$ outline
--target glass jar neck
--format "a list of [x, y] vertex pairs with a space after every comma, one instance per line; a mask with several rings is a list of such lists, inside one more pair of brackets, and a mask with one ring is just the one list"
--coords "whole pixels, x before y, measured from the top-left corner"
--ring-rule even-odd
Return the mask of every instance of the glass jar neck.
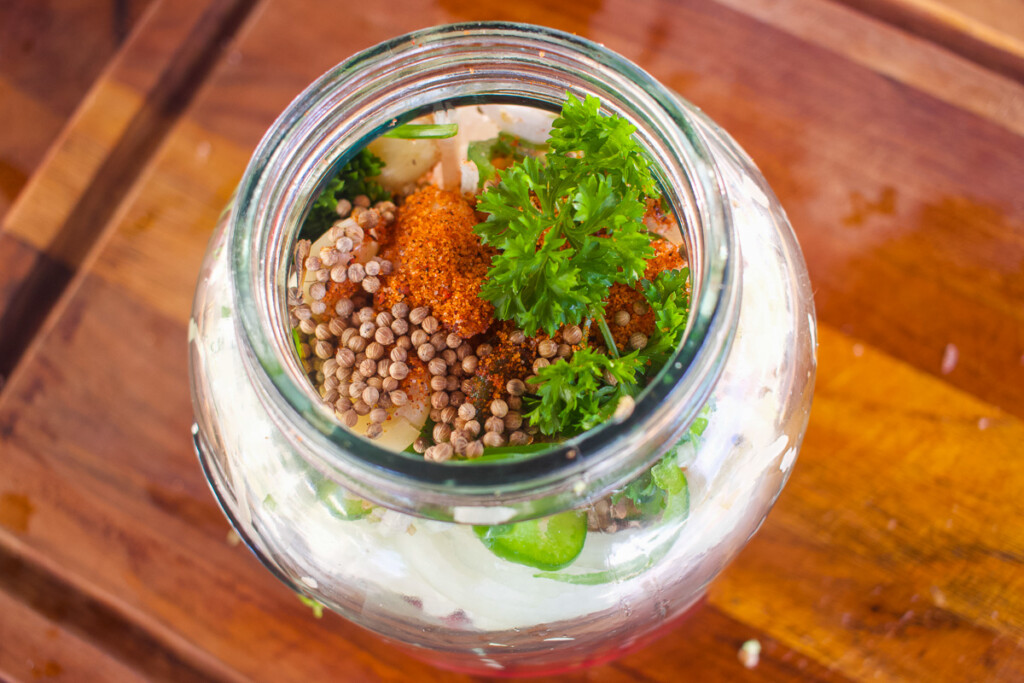
[[[565, 33], [523, 24], [475, 23], [444, 26], [407, 35], [357, 54], [315, 82], [288, 107], [262, 140], [241, 181], [230, 227], [229, 244], [239, 331], [250, 381], [256, 386], [273, 420], [309, 464], [368, 499], [415, 515], [491, 524], [537, 516], [595, 499], [639, 473], [679, 440], [708, 398], [729, 349], [737, 315], [739, 279], [733, 226], [716, 166], [693, 117], [681, 100], [636, 66], [596, 44]], [[649, 154], [664, 197], [679, 218], [689, 258], [693, 288], [690, 320], [684, 342], [639, 397], [632, 415], [575, 437], [528, 460], [465, 464], [431, 463], [414, 454], [389, 452], [339, 426], [310, 385], [291, 345], [286, 292], [292, 249], [307, 209], [331, 174], [388, 127], [442, 106], [501, 101], [558, 110], [567, 91], [599, 97], [604, 111], [624, 117], [637, 127], [636, 136]]]

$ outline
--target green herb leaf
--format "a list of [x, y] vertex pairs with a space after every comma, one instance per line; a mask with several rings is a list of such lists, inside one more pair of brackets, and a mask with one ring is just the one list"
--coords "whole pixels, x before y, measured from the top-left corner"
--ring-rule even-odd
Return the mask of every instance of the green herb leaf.
[[[619, 400], [637, 381], [637, 375], [643, 364], [637, 352], [616, 359], [588, 348], [581, 348], [569, 359], [561, 359], [539, 370], [534, 392], [539, 399], [531, 399], [531, 409], [525, 416], [544, 433], [568, 435], [585, 431], [607, 420], [614, 412]], [[607, 382], [606, 377], [614, 378], [614, 385]]]
[[296, 593], [297, 596], [300, 602], [313, 610], [313, 616], [317, 619], [321, 619], [323, 615], [324, 605], [315, 599]]
[[513, 320], [530, 336], [540, 328], [550, 335], [563, 325], [580, 323], [585, 317], [602, 316], [609, 287], [616, 283], [634, 284], [642, 277], [647, 259], [654, 253], [642, 220], [645, 212], [644, 194], [654, 196], [656, 187], [648, 165], [632, 136], [633, 128], [621, 118], [600, 116], [597, 100], [589, 97], [584, 103], [569, 95], [550, 137], [551, 150], [543, 161], [527, 157], [501, 173], [501, 182], [482, 193], [477, 208], [489, 217], [475, 228], [483, 242], [499, 249], [479, 295], [494, 303], [498, 317]]
[[655, 314], [655, 329], [642, 353], [653, 365], [661, 365], [678, 345], [685, 331], [688, 319], [690, 301], [687, 287], [689, 279], [689, 268], [684, 268], [679, 270], [668, 270], [660, 272], [653, 281], [643, 280], [641, 284], [645, 297]]
[[367, 195], [373, 203], [390, 199], [391, 194], [372, 178], [378, 176], [384, 164], [381, 159], [365, 148], [343, 166], [341, 170], [331, 179], [312, 206], [300, 232], [300, 238], [316, 239], [332, 225], [339, 218], [336, 212], [338, 201], [343, 198], [350, 199], [362, 194]]
[[404, 124], [396, 127], [381, 135], [381, 137], [404, 139], [440, 139], [454, 137], [458, 132], [458, 124], [452, 123], [447, 124]]

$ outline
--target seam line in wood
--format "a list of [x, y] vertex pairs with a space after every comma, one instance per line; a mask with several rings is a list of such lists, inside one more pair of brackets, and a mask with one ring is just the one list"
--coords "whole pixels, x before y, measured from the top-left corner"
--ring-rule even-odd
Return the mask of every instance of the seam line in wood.
[[842, 4], [914, 35], [930, 41], [983, 67], [1024, 84], [1024, 44], [1015, 38], [950, 9], [939, 6], [929, 0], [903, 0], [897, 3], [890, 0], [837, 0]]
[[[151, 90], [78, 199], [73, 209], [35, 265], [40, 274], [18, 283], [9, 305], [0, 312], [0, 393], [9, 382], [10, 378], [61, 297], [71, 284], [73, 277], [110, 228], [112, 218], [170, 129], [184, 112], [220, 58], [223, 46], [231, 41], [255, 6], [258, 0], [215, 0], [203, 13], [185, 39], [173, 52]], [[66, 268], [46, 267], [60, 261]], [[100, 78], [111, 78], [109, 72]]]

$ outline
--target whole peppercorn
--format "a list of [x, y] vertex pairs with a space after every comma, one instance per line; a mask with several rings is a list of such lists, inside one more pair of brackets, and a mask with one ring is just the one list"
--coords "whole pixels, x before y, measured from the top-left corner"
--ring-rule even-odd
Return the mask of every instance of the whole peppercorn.
[[435, 375], [430, 378], [429, 383], [430, 386], [433, 391], [445, 391], [447, 386], [447, 382], [445, 376], [441, 375]]
[[509, 439], [510, 444], [515, 445], [525, 445], [529, 443], [531, 439], [525, 432], [521, 431], [515, 431], [510, 434]]
[[413, 347], [418, 349], [421, 346], [429, 342], [429, 336], [422, 329], [418, 329], [411, 332], [410, 339]]
[[367, 357], [372, 360], [378, 360], [384, 356], [385, 351], [384, 346], [375, 340], [368, 345], [365, 352]]
[[348, 279], [353, 282], [358, 283], [362, 281], [366, 275], [365, 270], [363, 265], [359, 263], [354, 263], [349, 265], [348, 270]]
[[526, 337], [524, 333], [520, 330], [514, 330], [509, 336], [509, 342], [513, 344], [520, 345], [525, 343]]
[[505, 428], [503, 419], [499, 417], [493, 416], [487, 419], [484, 425], [484, 430], [487, 432], [494, 432], [500, 434], [504, 431]]
[[398, 302], [392, 306], [391, 311], [392, 315], [397, 319], [403, 319], [409, 317], [410, 309], [409, 305], [404, 302]]
[[549, 359], [556, 355], [558, 348], [557, 343], [550, 339], [545, 339], [538, 344], [537, 351], [541, 357]]
[[425, 438], [419, 436], [413, 444], [413, 447], [416, 452], [422, 454], [427, 450], [428, 444]]
[[423, 320], [429, 316], [429, 309], [425, 307], [418, 307], [409, 311], [409, 321], [415, 325], [420, 325], [423, 321]]
[[371, 423], [383, 423], [387, 418], [387, 411], [382, 408], [376, 408], [370, 411], [369, 418]]
[[417, 355], [421, 361], [428, 362], [435, 357], [436, 351], [432, 345], [428, 344], [423, 344], [417, 348]]
[[434, 357], [428, 364], [428, 371], [433, 375], [447, 375], [448, 367], [443, 359]]
[[450, 349], [455, 349], [459, 348], [462, 344], [462, 340], [459, 334], [451, 333], [446, 336], [446, 346]]
[[636, 332], [630, 336], [629, 342], [631, 349], [638, 350], [645, 348], [648, 342], [647, 336], [640, 332]]
[[458, 415], [465, 420], [471, 420], [475, 417], [477, 412], [475, 407], [470, 403], [464, 403], [459, 407], [458, 411]]
[[435, 451], [434, 461], [439, 462], [444, 462], [448, 460], [452, 457], [454, 450], [450, 443], [442, 443], [433, 447]]
[[443, 423], [448, 424], [452, 424], [454, 421], [458, 413], [457, 408], [451, 405], [449, 405], [441, 410], [441, 419]]
[[389, 396], [393, 405], [400, 407], [406, 405], [408, 402], [408, 397], [405, 392], [400, 390], [390, 392]]
[[521, 379], [513, 378], [507, 382], [506, 387], [507, 392], [514, 397], [522, 396], [526, 390], [525, 384]]
[[375, 276], [371, 276], [367, 275], [362, 281], [362, 287], [367, 293], [373, 294], [379, 291], [381, 284], [379, 278]]
[[351, 315], [354, 309], [354, 304], [349, 298], [340, 298], [335, 305], [335, 310], [337, 315], [343, 318], [346, 318]]
[[326, 360], [335, 354], [335, 348], [330, 342], [319, 340], [314, 346], [314, 351], [317, 357]]
[[484, 446], [478, 439], [473, 441], [470, 441], [465, 450], [465, 454], [467, 458], [477, 458], [482, 456], [484, 451]]
[[390, 376], [400, 381], [406, 378], [410, 371], [408, 366], [405, 362], [397, 361], [391, 364], [389, 371]]
[[360, 325], [359, 330], [359, 335], [365, 339], [369, 340], [373, 337], [376, 331], [376, 326], [372, 321], [370, 322], [364, 322]]
[[564, 328], [562, 335], [564, 342], [570, 345], [575, 345], [581, 343], [583, 336], [582, 329], [577, 325], [572, 325]]
[[627, 311], [623, 310], [620, 310], [615, 313], [614, 317], [614, 321], [618, 326], [623, 327], [629, 324], [631, 317]]
[[447, 406], [449, 402], [449, 396], [447, 392], [443, 391], [435, 391], [431, 396], [431, 406], [436, 409], [440, 410]]
[[336, 337], [340, 336], [343, 333], [347, 326], [344, 320], [339, 317], [333, 317], [328, 324], [329, 331]]
[[382, 435], [383, 431], [382, 425], [378, 423], [372, 423], [367, 426], [366, 432], [366, 436], [371, 439], [375, 439]]
[[509, 411], [504, 418], [504, 423], [506, 431], [513, 431], [519, 429], [522, 425], [523, 420], [521, 414], [514, 411]]
[[476, 370], [479, 363], [478, 358], [474, 355], [469, 355], [462, 359], [461, 367], [466, 374], [473, 374]]
[[383, 326], [376, 329], [374, 337], [376, 341], [385, 346], [391, 345], [395, 340], [395, 335], [389, 327]]
[[540, 371], [541, 369], [550, 365], [550, 361], [545, 358], [537, 358], [533, 364], [533, 372], [536, 373]]
[[501, 434], [489, 431], [485, 433], [482, 440], [484, 445], [488, 447], [499, 447], [504, 445], [505, 441]]
[[477, 420], [473, 419], [466, 422], [463, 428], [466, 433], [474, 437], [480, 434], [482, 428], [480, 424]]
[[492, 415], [499, 418], [503, 418], [508, 412], [508, 406], [506, 402], [499, 398], [500, 399], [495, 399], [490, 403], [489, 408]]
[[451, 429], [447, 424], [439, 423], [434, 426], [432, 433], [435, 443], [441, 443], [449, 440], [451, 433]]
[[438, 331], [440, 325], [436, 318], [432, 316], [426, 316], [420, 324], [424, 331], [432, 335]]

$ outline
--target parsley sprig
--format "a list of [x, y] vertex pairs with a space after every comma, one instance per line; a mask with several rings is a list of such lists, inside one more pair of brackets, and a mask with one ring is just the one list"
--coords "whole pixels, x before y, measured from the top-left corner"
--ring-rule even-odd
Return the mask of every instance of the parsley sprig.
[[642, 277], [647, 259], [654, 254], [643, 222], [645, 196], [658, 197], [657, 188], [639, 144], [631, 137], [635, 128], [619, 117], [599, 115], [600, 101], [589, 95], [583, 102], [569, 94], [548, 141], [550, 149], [544, 161], [527, 157], [502, 173], [501, 182], [482, 193], [477, 208], [490, 216], [475, 228], [483, 242], [499, 249], [479, 295], [493, 303], [498, 317], [513, 320], [528, 336], [542, 330], [551, 336], [562, 325], [578, 324], [585, 318], [602, 319], [609, 287], [616, 283], [633, 285]]
[[605, 421], [613, 414], [621, 398], [635, 395], [645, 369], [662, 365], [681, 340], [688, 320], [689, 298], [687, 291], [689, 271], [685, 269], [661, 272], [653, 279], [640, 281], [643, 292], [655, 315], [655, 328], [646, 347], [616, 359], [584, 347], [567, 360], [561, 359], [537, 372], [536, 399], [530, 399], [531, 410], [526, 417], [548, 435], [558, 434], [567, 435], [583, 432]]

